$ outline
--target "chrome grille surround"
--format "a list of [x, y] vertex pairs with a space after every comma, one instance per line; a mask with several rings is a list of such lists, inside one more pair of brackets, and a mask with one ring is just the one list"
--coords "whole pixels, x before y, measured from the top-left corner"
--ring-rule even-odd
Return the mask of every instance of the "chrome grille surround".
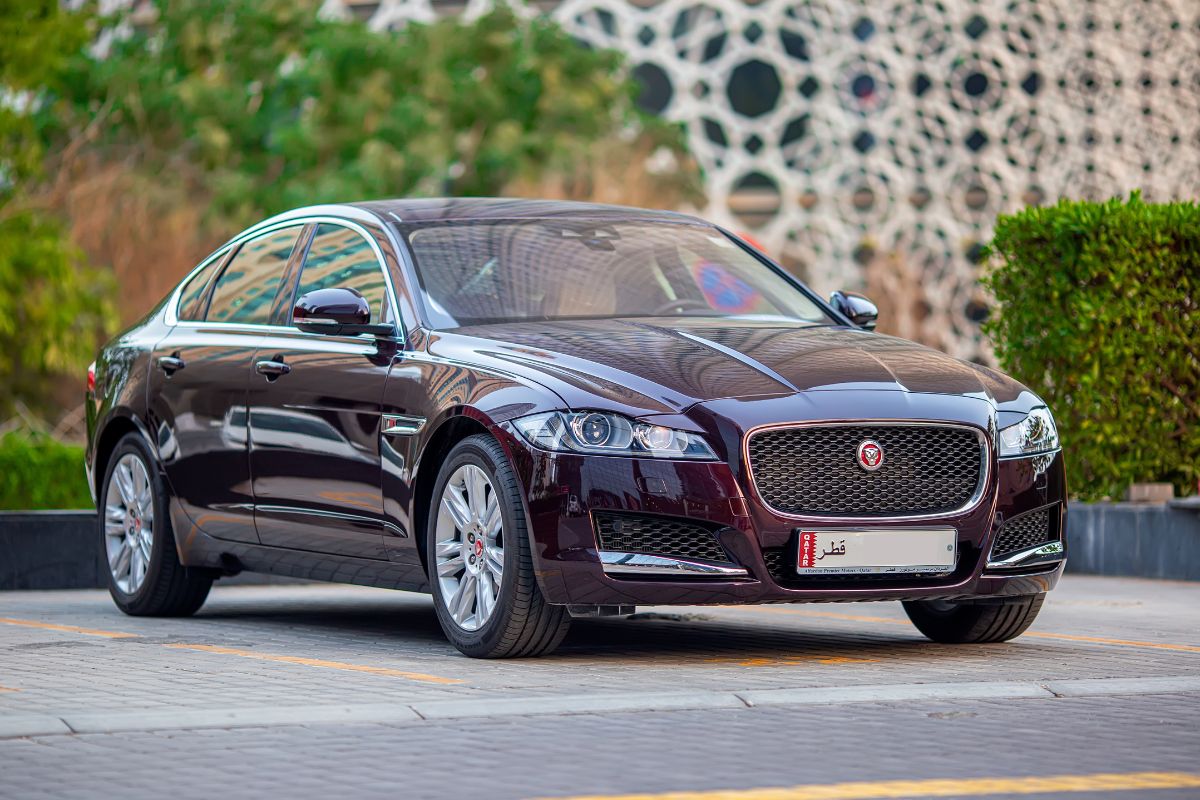
[[[743, 440], [743, 458], [750, 487], [756, 498], [774, 514], [788, 519], [815, 519], [837, 521], [871, 522], [941, 518], [970, 511], [982, 501], [990, 479], [991, 443], [984, 430], [963, 423], [931, 421], [893, 420], [855, 421], [783, 422], [756, 427], [747, 432]], [[767, 467], [792, 475], [801, 474], [801, 466], [805, 459], [813, 460], [811, 467], [824, 473], [837, 470], [825, 490], [845, 495], [845, 486], [858, 486], [881, 492], [895, 481], [896, 447], [904, 454], [903, 446], [896, 443], [895, 435], [931, 431], [952, 433], [965, 444], [964, 433], [974, 438], [968, 464], [961, 453], [956, 456], [958, 471], [964, 476], [975, 475], [974, 486], [964, 485], [954, 497], [955, 504], [936, 507], [905, 508], [902, 504], [888, 504], [881, 509], [877, 500], [874, 508], [837, 506], [832, 503], [815, 503], [816, 511], [789, 504], [768, 487], [759, 484], [764, 471], [759, 447], [759, 457], [755, 458], [756, 438], [775, 433], [820, 433], [841, 431], [850, 447], [846, 452], [801, 453], [787, 465]], [[855, 462], [855, 448], [860, 440], [869, 438], [879, 440], [884, 447], [885, 467], [875, 472], [863, 471]], [[907, 493], [920, 492], [920, 488], [906, 487]], [[832, 485], [839, 478], [845, 482], [844, 486]], [[886, 469], [890, 455], [893, 470]]]

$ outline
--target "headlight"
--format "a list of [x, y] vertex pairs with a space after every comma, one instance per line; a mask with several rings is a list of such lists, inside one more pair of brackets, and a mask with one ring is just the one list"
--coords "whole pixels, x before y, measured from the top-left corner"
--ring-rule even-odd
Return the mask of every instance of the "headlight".
[[700, 460], [716, 460], [716, 455], [702, 437], [695, 434], [633, 420], [614, 414], [599, 412], [548, 412], [514, 420], [514, 426], [531, 444], [548, 450], [607, 455], [643, 456]]
[[1022, 421], [999, 430], [1000, 457], [1008, 457], [1030, 455], [1056, 450], [1060, 447], [1059, 437], [1051, 414], [1047, 408], [1039, 407], [1032, 410]]

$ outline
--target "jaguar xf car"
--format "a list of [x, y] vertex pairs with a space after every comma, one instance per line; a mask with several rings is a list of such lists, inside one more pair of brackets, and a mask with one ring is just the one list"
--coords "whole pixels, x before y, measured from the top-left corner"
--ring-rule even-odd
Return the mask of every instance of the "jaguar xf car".
[[215, 579], [245, 570], [430, 593], [448, 641], [470, 657], [514, 657], [550, 653], [574, 617], [630, 615], [638, 605], [901, 601], [918, 630], [938, 642], [992, 642], [1014, 638], [1030, 625], [1064, 568], [1066, 518], [1064, 465], [1053, 417], [1038, 395], [997, 371], [874, 331], [876, 308], [860, 294], [837, 292], [826, 302], [752, 246], [717, 226], [682, 214], [553, 201], [452, 199], [384, 201], [302, 208], [270, 218], [242, 232], [199, 264], [155, 309], [104, 347], [88, 376], [88, 474], [100, 510], [98, 535], [116, 605], [134, 615], [188, 615], [200, 609]]

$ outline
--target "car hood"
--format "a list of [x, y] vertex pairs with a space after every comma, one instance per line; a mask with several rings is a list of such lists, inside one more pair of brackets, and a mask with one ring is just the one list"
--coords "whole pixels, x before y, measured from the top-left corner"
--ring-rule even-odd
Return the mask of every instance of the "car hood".
[[431, 354], [520, 374], [556, 390], [571, 408], [594, 406], [597, 398], [652, 413], [677, 412], [698, 403], [717, 399], [771, 396], [806, 391], [870, 390], [969, 395], [997, 400], [1016, 396], [1023, 387], [1002, 375], [909, 341], [847, 327], [739, 320], [685, 319], [606, 319], [485, 325], [434, 333], [428, 347]]

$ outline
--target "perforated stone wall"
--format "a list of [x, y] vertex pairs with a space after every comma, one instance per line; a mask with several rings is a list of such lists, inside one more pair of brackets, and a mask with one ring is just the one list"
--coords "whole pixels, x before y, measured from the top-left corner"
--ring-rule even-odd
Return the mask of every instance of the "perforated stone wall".
[[[998, 213], [1063, 196], [1099, 199], [1140, 189], [1151, 199], [1195, 197], [1200, 186], [1200, 2], [1193, 0], [768, 0], [752, 3], [735, 0], [566, 0], [542, 7], [581, 40], [625, 52], [647, 88], [642, 100], [653, 110], [686, 125], [691, 148], [706, 171], [708, 202], [703, 215], [749, 234], [822, 292], [842, 287], [872, 289], [895, 318], [893, 328], [964, 357], [989, 359], [977, 329], [988, 304], [977, 283], [976, 253]], [[487, 9], [492, 0], [441, 6], [426, 0], [329, 0], [324, 14], [355, 13], [377, 28], [394, 28], [450, 10], [472, 15]]]

